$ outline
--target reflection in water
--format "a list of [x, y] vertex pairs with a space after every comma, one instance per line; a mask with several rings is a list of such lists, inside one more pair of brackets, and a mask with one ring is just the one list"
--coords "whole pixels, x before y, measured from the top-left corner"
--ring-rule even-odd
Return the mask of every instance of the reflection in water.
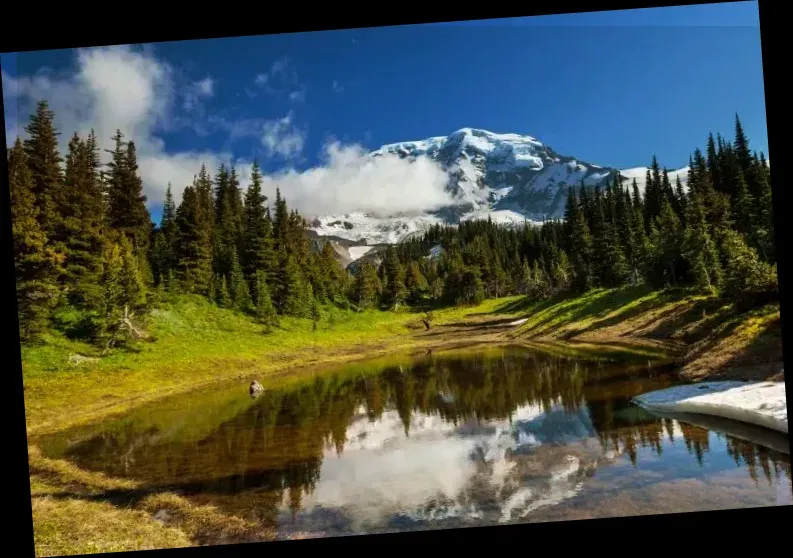
[[461, 353], [437, 354], [388, 364], [350, 366], [285, 390], [268, 390], [253, 402], [239, 385], [213, 395], [198, 408], [188, 398], [171, 404], [168, 412], [147, 411], [90, 431], [76, 432], [43, 442], [48, 454], [69, 459], [84, 468], [139, 479], [155, 489], [179, 489], [187, 495], [263, 521], [287, 533], [291, 531], [338, 534], [499, 523], [513, 521], [620, 514], [614, 497], [643, 494], [641, 506], [632, 500], [626, 513], [650, 513], [654, 504], [653, 488], [664, 482], [707, 482], [706, 496], [713, 496], [721, 507], [786, 504], [791, 493], [789, 456], [778, 449], [787, 447], [787, 438], [772, 444], [744, 431], [732, 436], [729, 428], [652, 415], [629, 402], [631, 397], [650, 390], [668, 387], [676, 381], [670, 372], [552, 357], [517, 348], [500, 348]]

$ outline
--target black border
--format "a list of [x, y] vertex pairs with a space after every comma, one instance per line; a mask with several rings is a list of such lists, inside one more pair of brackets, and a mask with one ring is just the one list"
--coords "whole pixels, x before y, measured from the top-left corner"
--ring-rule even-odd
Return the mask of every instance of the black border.
[[[296, 18], [287, 22], [282, 14], [284, 6], [265, 5], [264, 16], [235, 18], [236, 13], [253, 12], [247, 7], [202, 10], [196, 5], [175, 9], [181, 12], [175, 19], [165, 17], [165, 10], [152, 10], [146, 6], [117, 6], [126, 27], [122, 29], [106, 4], [97, 10], [85, 5], [64, 5], [59, 8], [36, 5], [35, 17], [21, 15], [27, 6], [15, 6], [14, 12], [4, 11], [6, 25], [0, 40], [0, 52], [16, 52], [115, 44], [142, 43], [248, 35], [520, 16], [716, 3], [708, 0], [698, 2], [615, 0], [599, 0], [596, 8], [592, 2], [560, 1], [520, 8], [492, 6], [485, 12], [477, 10], [464, 17], [441, 5], [436, 16], [425, 6], [411, 13], [397, 5], [371, 6], [339, 18], [312, 9], [316, 19]], [[429, 550], [429, 545], [455, 543], [488, 548], [514, 548], [519, 552], [535, 553], [547, 544], [552, 552], [596, 549], [614, 552], [645, 551], [655, 547], [676, 553], [700, 547], [714, 552], [723, 543], [734, 552], [742, 542], [757, 551], [788, 533], [774, 529], [776, 524], [789, 525], [793, 506], [774, 507], [561, 522], [304, 540], [104, 554], [108, 556], [254, 556], [298, 550], [329, 550], [371, 544], [385, 547], [406, 544]], [[27, 439], [11, 239], [10, 206], [6, 157], [0, 157], [0, 239], [3, 249], [3, 296], [2, 316], [8, 326], [3, 328], [2, 353], [11, 373], [3, 382], [6, 398], [10, 395], [11, 404], [2, 406], [10, 416], [5, 423], [11, 425], [11, 472], [10, 493], [5, 500], [5, 509], [14, 516], [0, 547], [15, 556], [34, 556], [30, 485], [27, 458]], [[782, 91], [771, 86], [774, 79], [773, 16], [772, 0], [758, 0], [759, 9], [769, 144], [781, 150]], [[785, 246], [784, 194], [779, 173], [772, 184], [777, 247]], [[788, 276], [786, 250], [779, 249], [778, 268], [780, 286]], [[780, 289], [780, 306], [783, 325], [789, 296], [784, 288]], [[0, 148], [6, 149], [4, 110], [0, 110]], [[791, 347], [791, 331], [782, 326], [784, 353]], [[63, 17], [56, 10], [67, 10], [72, 17]], [[44, 10], [51, 16], [54, 25], [48, 24]], [[57, 28], [63, 37], [46, 30]], [[224, 18], [229, 22], [223, 27], [217, 23]]]

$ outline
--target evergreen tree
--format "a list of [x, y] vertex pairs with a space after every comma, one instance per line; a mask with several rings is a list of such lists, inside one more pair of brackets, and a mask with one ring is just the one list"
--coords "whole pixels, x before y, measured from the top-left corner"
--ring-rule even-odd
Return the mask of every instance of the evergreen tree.
[[12, 235], [16, 289], [20, 336], [23, 341], [33, 340], [47, 329], [51, 311], [58, 292], [55, 281], [58, 267], [58, 255], [48, 246], [47, 237], [38, 218], [40, 209], [36, 206], [35, 190], [36, 186], [27, 163], [27, 155], [21, 142], [18, 137], [15, 143], [8, 153], [8, 170], [10, 191]]
[[534, 277], [532, 269], [527, 259], [524, 258], [521, 265], [520, 284], [520, 293], [526, 295], [531, 295], [534, 291]]
[[273, 304], [267, 283], [267, 276], [264, 271], [260, 270], [256, 272], [256, 287], [255, 289], [256, 297], [254, 301], [255, 309], [255, 315], [257, 320], [268, 328], [277, 325], [278, 321], [276, 309]]
[[734, 179], [734, 185], [735, 189], [732, 208], [733, 221], [737, 230], [751, 239], [753, 230], [756, 224], [754, 213], [755, 203], [749, 191], [742, 171], [736, 167], [736, 175]]
[[146, 302], [147, 285], [141, 273], [138, 259], [136, 255], [131, 241], [126, 235], [121, 234], [118, 240], [122, 263], [122, 279], [123, 295], [120, 302], [131, 311], [142, 308]]
[[136, 254], [146, 254], [148, 250], [152, 223], [145, 204], [147, 199], [143, 192], [143, 185], [138, 173], [137, 155], [134, 142], [124, 142], [122, 133], [119, 130], [113, 138], [116, 147], [112, 153], [112, 160], [109, 164], [110, 170], [107, 186], [108, 206], [108, 223], [110, 227], [126, 235], [130, 241]]
[[738, 166], [744, 175], [748, 175], [752, 162], [752, 156], [749, 147], [749, 141], [745, 134], [737, 112], [735, 115], [735, 139], [734, 144], [735, 158]]
[[353, 284], [352, 297], [359, 309], [364, 309], [369, 308], [377, 304], [381, 289], [380, 282], [375, 266], [369, 262], [365, 262], [358, 271]]
[[[569, 242], [574, 278], [574, 286], [577, 290], [582, 291], [589, 289], [592, 285], [593, 278], [591, 268], [592, 246], [592, 240], [589, 227], [585, 218], [582, 205], [576, 204], [575, 195], [571, 190], [570, 194], [571, 200], [568, 201], [568, 209], [569, 213], [565, 216], [567, 221], [571, 223], [570, 228], [570, 238]], [[585, 196], [585, 191], [582, 185], [581, 193], [582, 201]]]
[[386, 301], [394, 310], [407, 299], [408, 292], [405, 286], [405, 269], [399, 260], [393, 246], [389, 246], [386, 251], [385, 259], [383, 264], [385, 275], [385, 288], [384, 293]]
[[406, 287], [409, 300], [413, 303], [417, 303], [422, 300], [429, 290], [429, 285], [425, 277], [421, 272], [418, 261], [413, 261], [409, 263], [406, 279]]
[[685, 231], [681, 249], [682, 256], [687, 262], [691, 277], [695, 286], [704, 291], [708, 291], [718, 286], [721, 280], [721, 268], [716, 247], [709, 233], [702, 200], [700, 194], [696, 193], [691, 198], [687, 210]]
[[477, 267], [469, 267], [464, 270], [461, 277], [459, 294], [456, 302], [459, 304], [468, 304], [475, 305], [479, 304], [484, 300], [485, 296], [484, 284], [481, 277], [481, 273]]
[[685, 216], [687, 212], [687, 198], [680, 179], [679, 173], [676, 177], [675, 193], [676, 205], [679, 211], [679, 215], [684, 225], [685, 225]]
[[59, 225], [58, 229], [59, 241], [65, 257], [65, 266], [63, 278], [69, 301], [79, 308], [91, 311], [98, 311], [102, 301], [102, 292], [100, 277], [102, 272], [103, 218], [103, 201], [98, 176], [97, 157], [91, 144], [83, 141], [75, 134], [70, 141], [65, 170], [63, 195], [61, 196]]
[[735, 230], [727, 229], [721, 232], [719, 240], [724, 261], [724, 293], [727, 298], [736, 298], [745, 293], [758, 291], [773, 290], [777, 288], [776, 272], [774, 267], [761, 260], [754, 249], [747, 244], [743, 236]]
[[232, 303], [235, 309], [245, 312], [249, 311], [252, 304], [250, 292], [248, 283], [245, 278], [242, 268], [237, 255], [236, 248], [232, 247], [231, 254], [231, 270], [229, 276], [229, 293], [232, 299]]
[[212, 276], [212, 256], [206, 236], [208, 232], [203, 224], [206, 217], [194, 186], [189, 186], [184, 189], [182, 201], [176, 213], [176, 220], [177, 238], [175, 259], [176, 275], [182, 290], [188, 293], [207, 294]]
[[228, 285], [228, 282], [225, 275], [217, 275], [216, 277], [218, 278], [216, 291], [217, 293], [217, 304], [222, 308], [232, 308], [234, 304]]
[[565, 251], [561, 250], [558, 255], [558, 259], [554, 262], [552, 272], [552, 279], [556, 292], [566, 292], [570, 287], [572, 272], [572, 268], [568, 257]]
[[36, 215], [41, 229], [49, 243], [54, 241], [59, 221], [59, 211], [62, 200], [63, 180], [61, 165], [63, 159], [58, 150], [58, 135], [54, 123], [55, 116], [47, 101], [38, 101], [35, 111], [25, 129], [29, 137], [23, 142], [27, 166], [30, 172], [31, 188], [37, 209]]
[[299, 265], [298, 265], [293, 254], [286, 257], [286, 264], [284, 267], [284, 274], [283, 313], [287, 315], [298, 317], [305, 317], [309, 308], [306, 305], [306, 288]]
[[650, 240], [651, 250], [651, 281], [657, 286], [661, 287], [668, 284], [676, 287], [680, 274], [681, 258], [680, 254], [681, 236], [682, 231], [679, 219], [667, 200], [662, 200], [661, 211], [652, 228]]
[[257, 296], [256, 288], [258, 284], [257, 275], [260, 270], [267, 276], [271, 273], [274, 257], [271, 233], [264, 205], [267, 199], [262, 192], [262, 178], [259, 168], [258, 163], [254, 161], [251, 177], [251, 183], [245, 196], [244, 215], [242, 265], [245, 276], [252, 285], [251, 294], [255, 300]]

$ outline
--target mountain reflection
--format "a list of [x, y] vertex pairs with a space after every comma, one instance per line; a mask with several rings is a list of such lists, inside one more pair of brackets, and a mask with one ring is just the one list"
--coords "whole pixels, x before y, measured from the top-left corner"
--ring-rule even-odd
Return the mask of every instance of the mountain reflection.
[[[520, 520], [537, 510], [575, 496], [598, 469], [626, 456], [632, 467], [639, 467], [642, 454], [658, 458], [680, 446], [703, 468], [714, 443], [757, 482], [776, 483], [782, 475], [790, 481], [789, 456], [745, 440], [674, 419], [654, 416], [629, 403], [632, 396], [675, 384], [672, 373], [548, 356], [518, 348], [502, 348], [462, 353], [434, 354], [374, 370], [321, 376], [289, 389], [267, 392], [237, 412], [224, 414], [199, 437], [185, 437], [169, 424], [130, 419], [111, 423], [76, 442], [53, 442], [52, 447], [63, 447], [62, 456], [87, 469], [138, 479], [155, 489], [175, 489], [236, 509], [243, 500], [257, 517], [276, 524], [296, 520], [326, 530], [348, 533], [426, 525], [440, 521], [450, 525]], [[212, 416], [211, 403], [203, 411]]]

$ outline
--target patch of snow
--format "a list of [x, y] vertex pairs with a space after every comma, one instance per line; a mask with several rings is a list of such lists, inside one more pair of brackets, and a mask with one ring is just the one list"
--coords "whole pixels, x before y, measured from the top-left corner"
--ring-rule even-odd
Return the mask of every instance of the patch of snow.
[[371, 246], [349, 246], [348, 251], [352, 261], [356, 261], [365, 255], [369, 252], [375, 247]]
[[[620, 174], [623, 178], [622, 185], [628, 188], [632, 188], [632, 182], [635, 177], [639, 191], [643, 194], [645, 190], [647, 167], [636, 167], [627, 169], [620, 170]], [[678, 175], [684, 191], [688, 192], [688, 177], [689, 167], [687, 166], [680, 169], [668, 171], [668, 176], [673, 188], [675, 187]]]
[[522, 214], [512, 210], [491, 210], [487, 208], [469, 212], [460, 218], [461, 221], [480, 220], [487, 220], [489, 217], [494, 223], [508, 225], [523, 225], [527, 218]]
[[715, 416], [748, 423], [783, 432], [788, 434], [788, 424], [785, 387], [784, 382], [767, 382], [751, 383], [724, 381], [680, 386], [648, 393], [634, 398], [636, 403], [650, 411], [702, 414]]
[[523, 319], [519, 319], [508, 324], [508, 326], [517, 326], [522, 324], [528, 321], [528, 318], [521, 318]]

